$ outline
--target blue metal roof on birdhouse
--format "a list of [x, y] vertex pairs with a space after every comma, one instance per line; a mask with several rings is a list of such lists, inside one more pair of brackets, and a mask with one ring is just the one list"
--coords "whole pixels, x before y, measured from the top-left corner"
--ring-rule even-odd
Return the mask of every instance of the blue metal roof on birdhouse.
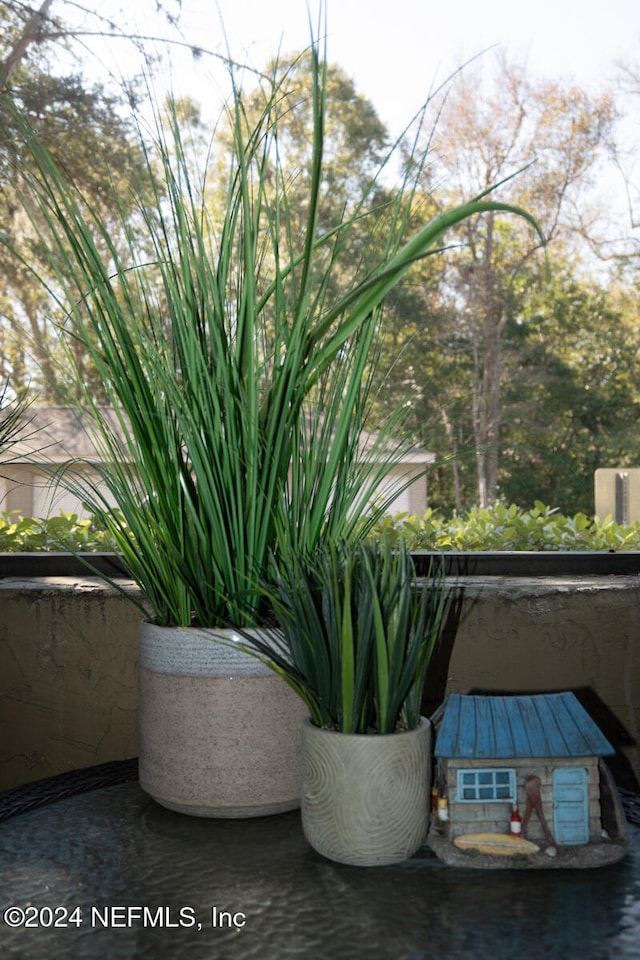
[[553, 757], [606, 756], [616, 752], [573, 693], [561, 693], [524, 696], [479, 696], [451, 694], [433, 720], [438, 727], [435, 750], [436, 757], [470, 759]]

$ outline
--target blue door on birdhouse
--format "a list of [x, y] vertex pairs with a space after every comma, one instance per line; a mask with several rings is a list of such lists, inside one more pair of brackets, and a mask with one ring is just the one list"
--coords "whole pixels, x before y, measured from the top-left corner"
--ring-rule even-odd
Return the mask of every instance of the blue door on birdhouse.
[[552, 787], [553, 791], [554, 837], [558, 845], [578, 845], [588, 843], [590, 839], [589, 828], [589, 813], [588, 778], [586, 770], [582, 768], [558, 768], [553, 771]]

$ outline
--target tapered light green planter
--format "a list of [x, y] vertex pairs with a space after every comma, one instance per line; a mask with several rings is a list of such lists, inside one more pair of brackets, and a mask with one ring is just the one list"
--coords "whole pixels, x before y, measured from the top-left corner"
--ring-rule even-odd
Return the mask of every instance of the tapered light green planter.
[[318, 728], [307, 718], [303, 725], [302, 750], [302, 825], [307, 840], [317, 852], [334, 861], [361, 866], [386, 865], [404, 860], [412, 856], [424, 842], [428, 828], [431, 765], [431, 729], [429, 721], [423, 718], [414, 730], [386, 735], [354, 735]]
[[[179, 812], [201, 817], [239, 818], [265, 816], [300, 807], [301, 727], [307, 711], [301, 701], [279, 677], [253, 657], [190, 631], [144, 623], [141, 629], [139, 681], [139, 779], [141, 787], [163, 806]], [[235, 637], [245, 643], [247, 638]]]

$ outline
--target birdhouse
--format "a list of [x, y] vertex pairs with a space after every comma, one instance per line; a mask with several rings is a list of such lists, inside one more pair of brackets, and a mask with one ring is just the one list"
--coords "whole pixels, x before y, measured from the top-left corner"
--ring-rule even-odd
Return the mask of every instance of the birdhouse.
[[617, 791], [602, 758], [616, 752], [572, 692], [521, 696], [496, 696], [450, 695], [432, 719], [435, 729], [435, 785], [440, 809], [447, 813], [437, 819], [440, 835], [451, 841], [466, 835], [518, 835], [551, 848], [572, 847], [601, 841], [611, 818], [603, 813], [603, 799], [608, 810]]

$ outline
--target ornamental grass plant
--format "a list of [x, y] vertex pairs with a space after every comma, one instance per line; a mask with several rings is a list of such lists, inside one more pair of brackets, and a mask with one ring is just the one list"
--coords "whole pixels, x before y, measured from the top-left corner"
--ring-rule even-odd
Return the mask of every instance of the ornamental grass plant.
[[316, 726], [351, 734], [385, 734], [416, 728], [420, 718], [420, 704], [429, 661], [447, 615], [451, 593], [446, 584], [442, 564], [433, 560], [428, 577], [418, 583], [412, 558], [405, 546], [392, 546], [389, 541], [363, 543], [354, 541], [322, 544], [310, 555], [290, 555], [280, 560], [273, 559], [273, 588], [269, 590], [270, 605], [279, 630], [252, 637], [246, 652], [256, 654], [302, 698]]
[[0, 386], [0, 454], [4, 455], [6, 463], [10, 457], [12, 449], [25, 437], [26, 430], [30, 423], [26, 415], [30, 402], [26, 396], [12, 397], [7, 384]]
[[[51, 279], [41, 278], [63, 320], [57, 330], [76, 380], [74, 401], [99, 452], [100, 485], [67, 473], [58, 477], [103, 525], [144, 598], [144, 609], [159, 625], [250, 626], [258, 615], [270, 555], [309, 554], [320, 544], [362, 536], [367, 530], [357, 521], [401, 449], [388, 430], [382, 432], [376, 455], [362, 456], [359, 442], [365, 422], [368, 386], [379, 316], [385, 297], [419, 259], [440, 251], [444, 234], [470, 216], [499, 209], [529, 215], [483, 196], [438, 216], [408, 237], [412, 201], [424, 158], [414, 156], [404, 183], [387, 207], [388, 230], [381, 252], [344, 286], [341, 255], [353, 231], [374, 214], [375, 178], [351, 212], [328, 228], [320, 229], [326, 101], [326, 60], [318, 41], [311, 42], [313, 142], [305, 225], [301, 234], [293, 230], [289, 206], [290, 181], [280, 158], [278, 134], [287, 75], [264, 77], [262, 112], [250, 121], [236, 67], [229, 65], [231, 93], [227, 109], [232, 138], [225, 200], [213, 217], [205, 196], [206, 171], [195, 172], [176, 109], [159, 116], [153, 142], [141, 133], [147, 161], [144, 182], [132, 184], [139, 213], [132, 219], [116, 195], [108, 218], [86, 201], [16, 107], [12, 117], [14, 149], [6, 161], [19, 189], [35, 242], [46, 253]], [[84, 375], [88, 363], [97, 371], [100, 396]], [[34, 269], [26, 254], [15, 251], [27, 269]]]

